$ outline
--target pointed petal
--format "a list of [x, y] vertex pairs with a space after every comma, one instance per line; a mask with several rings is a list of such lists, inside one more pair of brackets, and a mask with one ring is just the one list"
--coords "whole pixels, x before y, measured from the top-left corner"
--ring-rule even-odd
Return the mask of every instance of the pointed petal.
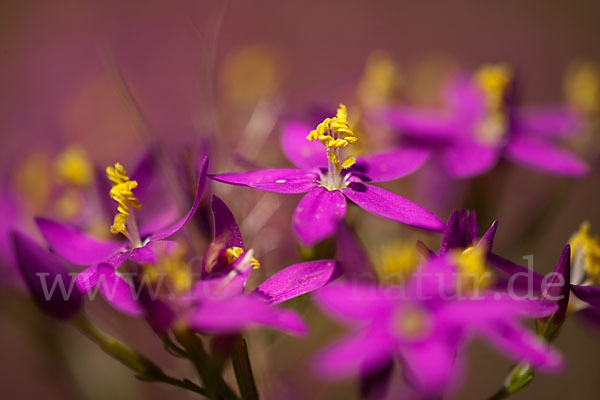
[[81, 308], [82, 300], [80, 292], [76, 290], [73, 279], [60, 259], [43, 248], [27, 236], [19, 232], [12, 232], [12, 238], [18, 265], [25, 282], [36, 304], [45, 312], [58, 319], [67, 319], [77, 312]]
[[489, 253], [489, 260], [492, 265], [509, 276], [513, 282], [509, 283], [515, 287], [531, 288], [535, 294], [539, 294], [542, 289], [542, 284], [544, 276], [537, 273], [525, 267], [504, 258], [494, 253]]
[[410, 174], [416, 170], [430, 157], [430, 151], [420, 148], [402, 148], [400, 149], [378, 153], [359, 158], [356, 162], [350, 169], [351, 172], [360, 176], [364, 176], [367, 181], [374, 182], [378, 182], [394, 180]]
[[580, 132], [580, 121], [576, 113], [566, 107], [556, 106], [545, 106], [543, 107], [531, 107], [517, 111], [515, 119], [515, 130], [520, 133], [529, 133], [541, 136], [552, 137], [568, 137]]
[[163, 257], [173, 253], [178, 246], [177, 242], [166, 240], [158, 240], [156, 241], [150, 241], [144, 246], [131, 250], [129, 257], [132, 261], [142, 264], [154, 264]]
[[346, 211], [346, 200], [341, 191], [337, 190], [330, 191], [323, 187], [317, 187], [309, 192], [303, 197], [294, 211], [293, 220], [293, 225], [296, 232], [301, 243], [307, 246], [311, 246], [324, 239], [332, 235], [336, 230]]
[[585, 286], [577, 285], [571, 285], [571, 289], [574, 295], [581, 300], [595, 307], [600, 307], [600, 287], [592, 285]]
[[547, 371], [556, 372], [562, 367], [562, 357], [552, 348], [541, 340], [535, 335], [529, 332], [515, 323], [504, 321], [497, 321], [497, 322], [479, 326], [480, 330], [493, 345], [501, 351], [516, 361], [526, 361], [532, 364], [533, 367]]
[[432, 213], [420, 206], [401, 196], [375, 186], [355, 182], [346, 188], [342, 190], [345, 195], [356, 204], [362, 208], [376, 215], [403, 223], [407, 225], [429, 230], [440, 231], [444, 229], [444, 222]]
[[269, 278], [259, 285], [255, 292], [259, 295], [267, 299], [271, 304], [276, 304], [307, 293], [311, 292], [324, 286], [336, 279], [341, 275], [340, 265], [333, 260], [318, 260], [292, 265], [285, 268]]
[[558, 305], [558, 309], [554, 317], [554, 323], [558, 323], [563, 320], [567, 311], [571, 289], [570, 282], [570, 265], [571, 251], [570, 246], [568, 243], [564, 248], [553, 272], [547, 281], [542, 294], [545, 299]]
[[97, 267], [98, 271], [98, 279], [97, 284], [102, 295], [110, 305], [119, 311], [127, 315], [136, 317], [144, 314], [144, 309], [140, 303], [135, 299], [135, 290], [131, 284], [127, 282], [124, 278], [118, 275], [113, 267], [107, 264], [101, 264]]
[[510, 140], [505, 149], [507, 158], [523, 166], [547, 173], [558, 175], [578, 177], [586, 174], [588, 170], [587, 165], [579, 158], [573, 154], [547, 141], [525, 136], [515, 136]]
[[92, 238], [80, 232], [71, 226], [43, 218], [36, 218], [35, 221], [42, 235], [50, 247], [52, 251], [69, 261], [78, 265], [91, 265], [100, 263], [106, 261], [126, 248], [125, 242], [108, 241], [104, 241]]
[[392, 360], [395, 354], [396, 343], [390, 335], [381, 327], [376, 327], [378, 328], [361, 331], [339, 341], [317, 354], [312, 363], [314, 369], [318, 375], [331, 379], [338, 379], [355, 375], [361, 371], [369, 372], [377, 369], [391, 360]]
[[494, 221], [479, 241], [478, 246], [485, 246], [486, 252], [487, 253], [491, 252], [496, 232], [497, 231], [498, 221]]
[[231, 333], [237, 333], [253, 325], [263, 325], [295, 334], [306, 334], [306, 327], [298, 315], [290, 311], [272, 307], [257, 297], [241, 295], [219, 301], [206, 300], [190, 313], [187, 320], [191, 327], [202, 332]]
[[346, 222], [342, 221], [339, 227], [336, 237], [336, 258], [340, 261], [343, 272], [346, 279], [354, 281], [367, 283], [376, 281], [375, 273], [370, 263], [366, 253]]
[[440, 340], [431, 339], [425, 341], [409, 344], [402, 347], [400, 352], [403, 360], [403, 365], [407, 368], [406, 375], [409, 380], [417, 389], [421, 393], [429, 395], [439, 394], [449, 387], [456, 379], [460, 370], [456, 364], [456, 360], [457, 346], [452, 346], [447, 342]]
[[499, 155], [499, 149], [494, 147], [486, 146], [481, 145], [472, 141], [467, 140], [457, 142], [445, 149], [443, 156], [443, 163], [449, 175], [455, 178], [469, 178], [481, 175], [489, 171], [496, 165]]
[[319, 306], [334, 317], [340, 319], [354, 321], [368, 321], [380, 317], [382, 318], [388, 315], [393, 311], [398, 294], [393, 288], [382, 288], [375, 285], [370, 285], [353, 282], [337, 283], [323, 288], [313, 293], [312, 297]]
[[214, 234], [215, 240], [223, 239], [226, 243], [226, 248], [235, 247], [239, 247], [244, 249], [244, 245], [241, 233], [238, 225], [232, 213], [225, 203], [219, 198], [213, 195], [211, 202], [211, 206], [214, 222]]
[[389, 110], [386, 116], [389, 123], [394, 127], [400, 130], [404, 134], [419, 139], [443, 142], [448, 142], [455, 139], [457, 132], [455, 125], [450, 116], [446, 113], [435, 110], [404, 108]]
[[208, 165], [208, 157], [204, 157], [200, 168], [195, 198], [191, 208], [187, 214], [177, 222], [165, 229], [157, 232], [150, 236], [150, 240], [158, 240], [166, 238], [176, 233], [190, 220], [195, 213], [199, 205], [206, 183], [206, 176]]
[[440, 247], [440, 254], [444, 254], [450, 250], [458, 248], [461, 249], [471, 246], [476, 238], [473, 234], [471, 226], [471, 220], [470, 216], [475, 214], [473, 212], [469, 213], [468, 209], [460, 209], [452, 212], [445, 227]]
[[313, 129], [311, 126], [300, 122], [293, 121], [285, 124], [282, 131], [280, 139], [281, 148], [288, 159], [298, 167], [302, 169], [309, 169], [317, 167], [327, 167], [328, 162], [324, 146], [318, 141], [308, 141], [306, 138]]
[[318, 173], [305, 170], [295, 169], [270, 169], [257, 171], [241, 173], [232, 173], [216, 175], [212, 175], [211, 179], [224, 183], [240, 186], [244, 186], [256, 189], [270, 192], [294, 194], [295, 193], [305, 193], [318, 186]]

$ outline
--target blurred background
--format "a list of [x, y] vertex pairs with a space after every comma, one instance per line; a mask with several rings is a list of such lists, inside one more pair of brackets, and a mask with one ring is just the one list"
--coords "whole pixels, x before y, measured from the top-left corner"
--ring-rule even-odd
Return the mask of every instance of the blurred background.
[[[0, 4], [0, 128], [2, 132], [0, 167], [3, 187], [23, 191], [32, 199], [39, 198], [52, 178], [42, 174], [61, 151], [75, 144], [84, 150], [94, 164], [104, 166], [118, 161], [130, 166], [146, 144], [157, 143], [175, 163], [199, 153], [211, 153], [211, 171], [247, 170], [253, 166], [289, 166], [278, 147], [281, 122], [297, 117], [315, 125], [323, 119], [321, 110], [333, 115], [339, 102], [355, 104], [367, 61], [374, 51], [386, 52], [398, 68], [398, 103], [440, 107], [440, 91], [447, 77], [459, 68], [473, 69], [487, 62], [505, 61], [515, 66], [521, 104], [560, 104], [568, 101], [565, 84], [570, 68], [578, 62], [600, 63], [598, 14], [600, 3], [592, 0], [566, 2], [537, 0], [523, 1], [237, 1], [3, 0]], [[580, 181], [549, 176], [504, 163], [496, 171], [474, 181], [453, 183], [450, 197], [440, 198], [419, 184], [427, 175], [427, 169], [388, 187], [422, 204], [445, 220], [452, 208], [482, 204], [471, 193], [484, 187], [485, 206], [477, 209], [482, 230], [495, 219], [501, 221], [494, 250], [517, 262], [532, 254], [537, 272], [550, 272], [565, 242], [584, 220], [590, 220], [593, 232], [600, 232], [598, 151], [600, 131], [583, 141], [566, 144], [588, 160], [592, 171]], [[186, 398], [192, 396], [158, 384], [142, 383], [71, 328], [47, 319], [12, 284], [0, 290], [0, 383], [4, 398], [99, 399]], [[355, 398], [354, 382], [322, 383], [308, 371], [309, 355], [344, 331], [304, 300], [300, 307], [313, 332], [307, 341], [266, 332], [250, 333], [249, 344], [259, 388], [266, 398]], [[296, 260], [289, 221], [296, 199], [214, 184], [214, 190], [232, 207], [249, 244], [255, 248], [264, 267], [252, 278], [258, 281]], [[567, 360], [567, 369], [558, 376], [538, 375], [531, 385], [513, 398], [596, 398], [600, 374], [598, 332], [575, 318], [568, 320], [556, 344]], [[466, 380], [456, 399], [483, 399], [499, 388], [512, 363], [481, 342], [469, 348]], [[103, 327], [173, 370], [191, 372], [191, 368], [171, 360], [143, 322], [123, 317], [97, 301], [90, 311]], [[349, 211], [367, 248], [375, 252], [391, 237], [420, 238], [435, 246], [438, 239], [378, 218]], [[37, 204], [27, 204], [33, 216]]]

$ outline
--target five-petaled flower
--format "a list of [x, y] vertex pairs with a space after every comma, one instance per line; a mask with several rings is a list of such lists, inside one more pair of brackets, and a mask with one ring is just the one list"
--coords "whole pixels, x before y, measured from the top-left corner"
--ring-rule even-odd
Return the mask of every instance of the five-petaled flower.
[[444, 224], [440, 219], [422, 207], [398, 195], [370, 184], [397, 179], [414, 171], [428, 158], [428, 151], [414, 148], [403, 148], [356, 158], [351, 155], [342, 160], [342, 150], [358, 140], [349, 127], [345, 106], [340, 105], [336, 117], [327, 118], [312, 131], [303, 124], [290, 122], [284, 130], [281, 142], [286, 155], [299, 169], [271, 169], [248, 172], [211, 175], [212, 179], [220, 182], [272, 192], [285, 193], [306, 193], [297, 206], [293, 218], [293, 225], [301, 242], [306, 245], [313, 245], [333, 234], [346, 213], [346, 197], [362, 208], [374, 214], [412, 226], [435, 231], [443, 230]]

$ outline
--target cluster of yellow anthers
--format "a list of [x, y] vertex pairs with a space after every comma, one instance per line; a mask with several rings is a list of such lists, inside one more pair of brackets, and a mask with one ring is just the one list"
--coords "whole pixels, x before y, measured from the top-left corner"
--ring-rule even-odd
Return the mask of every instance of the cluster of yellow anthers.
[[315, 130], [311, 131], [307, 137], [309, 141], [319, 140], [322, 144], [326, 146], [328, 157], [330, 162], [340, 168], [348, 168], [353, 165], [355, 161], [355, 157], [348, 157], [340, 164], [338, 150], [354, 143], [358, 140], [356, 136], [349, 126], [347, 110], [346, 105], [340, 104], [335, 117], [331, 118], [327, 118], [317, 126]]
[[485, 119], [480, 126], [479, 135], [484, 142], [493, 143], [497, 142], [503, 135], [506, 131], [508, 126], [508, 118], [505, 107], [505, 96], [513, 78], [513, 73], [509, 66], [502, 64], [484, 66], [477, 71], [474, 78], [482, 90], [485, 98], [485, 102], [487, 110], [487, 114]]
[[600, 239], [596, 236], [590, 236], [590, 223], [586, 221], [581, 224], [579, 231], [574, 234], [570, 239], [572, 260], [576, 257], [581, 257], [588, 275], [594, 284], [600, 284]]
[[600, 111], [600, 70], [597, 65], [589, 62], [578, 62], [569, 66], [565, 83], [565, 90], [568, 103], [579, 111], [585, 114], [593, 114]]
[[373, 256], [376, 260], [376, 269], [378, 276], [380, 282], [387, 284], [399, 284], [403, 282], [412, 275], [418, 266], [419, 260], [415, 247], [414, 242], [410, 241], [391, 241], [381, 246], [378, 252]]
[[112, 183], [112, 187], [110, 191], [110, 197], [118, 203], [118, 213], [114, 218], [113, 224], [110, 229], [111, 233], [115, 234], [122, 233], [126, 235], [128, 234], [126, 225], [129, 214], [129, 206], [130, 206], [136, 209], [142, 208], [138, 200], [132, 192], [138, 185], [136, 181], [131, 181], [128, 176], [124, 168], [120, 163], [116, 163], [114, 167], [107, 167], [106, 172], [109, 179]]
[[159, 282], [161, 276], [166, 275], [173, 286], [176, 293], [183, 293], [187, 292], [191, 289], [193, 281], [192, 272], [189, 264], [184, 260], [185, 250], [185, 246], [180, 244], [173, 253], [169, 254], [164, 253], [157, 256], [157, 261], [155, 265], [143, 264], [144, 272], [149, 278], [151, 282], [155, 283]]
[[358, 85], [358, 99], [362, 107], [379, 107], [384, 106], [390, 103], [402, 84], [400, 72], [396, 64], [390, 55], [384, 52], [378, 51], [369, 55], [366, 65], [364, 73]]
[[86, 185], [91, 183], [92, 177], [92, 166], [85, 151], [82, 147], [74, 145], [69, 147], [58, 156], [55, 163], [55, 170], [59, 179], [63, 182], [75, 185]]
[[[244, 253], [244, 250], [239, 247], [235, 246], [226, 249], [225, 254], [228, 264], [233, 264], [240, 256], [240, 255]], [[253, 269], [257, 269], [260, 268], [260, 264], [258, 260], [253, 257], [250, 262], [251, 265]]]
[[485, 255], [486, 249], [480, 246], [469, 247], [463, 251], [454, 254], [454, 258], [456, 263], [459, 268], [461, 290], [477, 291], [488, 288], [492, 281], [492, 277], [487, 268], [487, 264]]

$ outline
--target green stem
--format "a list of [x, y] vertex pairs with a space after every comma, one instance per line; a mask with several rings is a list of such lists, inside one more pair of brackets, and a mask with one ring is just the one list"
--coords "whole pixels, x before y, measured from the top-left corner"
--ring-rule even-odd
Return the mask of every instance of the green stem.
[[169, 384], [181, 388], [206, 396], [206, 391], [192, 382], [186, 379], [182, 380], [171, 377], [164, 373], [161, 368], [150, 360], [129, 347], [117, 339], [100, 330], [94, 325], [82, 314], [74, 319], [76, 327], [86, 336], [95, 343], [106, 353], [136, 373], [136, 377], [141, 380], [149, 382], [157, 382]]
[[220, 400], [238, 400], [238, 396], [235, 393], [223, 379], [219, 370], [205, 350], [202, 342], [198, 336], [193, 332], [186, 328], [175, 329], [175, 336], [177, 340], [185, 349], [188, 356], [193, 363], [205, 386], [206, 396], [211, 399]]
[[247, 344], [244, 338], [240, 336], [234, 348], [232, 356], [232, 361], [234, 370], [240, 391], [242, 400], [258, 400], [259, 396], [254, 379], [247, 348]]
[[509, 374], [502, 388], [495, 394], [488, 398], [488, 400], [497, 400], [506, 398], [519, 391], [529, 384], [534, 378], [534, 373], [530, 365], [526, 363], [521, 363], [516, 366], [513, 369]]

